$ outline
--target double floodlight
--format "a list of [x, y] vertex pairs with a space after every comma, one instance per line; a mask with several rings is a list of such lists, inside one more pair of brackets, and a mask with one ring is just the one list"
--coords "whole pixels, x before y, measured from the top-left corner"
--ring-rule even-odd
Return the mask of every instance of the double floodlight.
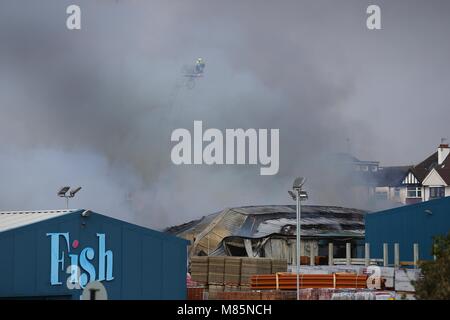
[[[308, 199], [308, 195], [306, 191], [300, 191], [300, 201], [304, 201]], [[289, 189], [288, 193], [294, 201], [297, 199], [297, 194], [290, 190]]]
[[58, 192], [58, 196], [63, 197], [65, 197], [67, 192], [68, 192], [70, 188], [69, 186], [64, 186], [66, 187], [62, 187]]
[[293, 200], [297, 200], [297, 193], [299, 196], [300, 201], [303, 201], [308, 199], [308, 195], [307, 195], [306, 191], [302, 191], [302, 188], [306, 181], [306, 178], [302, 177], [299, 177], [295, 179], [293, 185], [293, 190], [289, 190], [288, 192], [291, 197]]
[[68, 209], [69, 202], [69, 198], [73, 198], [82, 188], [83, 187], [76, 187], [71, 189], [71, 187], [69, 186], [65, 186], [61, 188], [60, 188], [57, 194], [60, 197], [62, 197], [66, 199], [66, 208]]
[[[74, 197], [76, 193], [80, 191], [83, 188], [81, 187], [77, 187], [71, 189], [71, 191], [69, 186], [65, 186], [60, 189], [57, 194], [59, 197], [72, 198]], [[69, 192], [69, 194], [66, 193]]]
[[295, 179], [293, 185], [293, 189], [296, 190], [301, 190], [302, 187], [306, 181], [306, 178], [302, 177], [299, 177]]

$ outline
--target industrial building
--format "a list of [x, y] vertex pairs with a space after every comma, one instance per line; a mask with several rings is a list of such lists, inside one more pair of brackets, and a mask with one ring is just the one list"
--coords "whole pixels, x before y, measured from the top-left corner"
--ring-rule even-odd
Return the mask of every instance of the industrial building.
[[188, 241], [169, 235], [105, 216], [88, 210], [51, 210], [43, 211], [0, 212], [0, 299], [161, 299], [186, 299], [186, 258]]
[[389, 247], [389, 261], [393, 261], [394, 257], [394, 244], [398, 242], [399, 246], [400, 260], [405, 261], [413, 261], [413, 248], [414, 244], [418, 244], [419, 248], [419, 260], [432, 260], [432, 251], [433, 237], [439, 235], [446, 235], [450, 230], [450, 197], [445, 197], [440, 199], [427, 201], [369, 214], [365, 215], [366, 242], [370, 244], [372, 257], [383, 257], [383, 244], [387, 243]]
[[[191, 241], [189, 252], [190, 256], [206, 255], [214, 256], [264, 257], [287, 260], [289, 264], [295, 264], [296, 244], [296, 207], [292, 205], [275, 205], [271, 206], [253, 206], [230, 208], [224, 210], [181, 225], [172, 227], [165, 231]], [[365, 212], [360, 210], [333, 206], [321, 206], [303, 205], [301, 216], [301, 243], [300, 250], [301, 256], [311, 256], [311, 249], [313, 256], [328, 256], [328, 245], [331, 241], [334, 245], [334, 257], [344, 258], [346, 243], [352, 243], [352, 252], [354, 256], [362, 256], [364, 251], [364, 218]]]

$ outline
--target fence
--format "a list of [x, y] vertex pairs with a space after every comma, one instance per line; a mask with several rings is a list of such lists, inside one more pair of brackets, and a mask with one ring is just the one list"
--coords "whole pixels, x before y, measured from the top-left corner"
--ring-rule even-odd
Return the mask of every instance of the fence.
[[[386, 243], [383, 244], [383, 258], [371, 258], [370, 253], [370, 244], [365, 242], [364, 258], [356, 258], [352, 257], [351, 252], [351, 243], [346, 243], [346, 258], [334, 258], [334, 250], [333, 243], [328, 243], [328, 265], [362, 265], [366, 266], [373, 265], [381, 265], [385, 267], [390, 266], [389, 261], [389, 245]], [[394, 243], [394, 261], [393, 265], [396, 269], [402, 266], [412, 266], [416, 269], [418, 267], [419, 257], [419, 244], [417, 243], [413, 244], [413, 261], [400, 261], [400, 248], [398, 243]], [[311, 266], [315, 265], [316, 258], [313, 250], [310, 250], [309, 262]]]

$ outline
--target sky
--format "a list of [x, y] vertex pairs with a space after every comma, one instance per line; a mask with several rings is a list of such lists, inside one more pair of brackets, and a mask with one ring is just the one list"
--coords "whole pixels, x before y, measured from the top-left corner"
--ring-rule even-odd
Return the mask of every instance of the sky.
[[[349, 151], [361, 160], [378, 160], [385, 166], [418, 163], [434, 151], [443, 137], [450, 138], [448, 123], [450, 116], [450, 40], [450, 1], [334, 1], [259, 1], [253, 0], [231, 1], [202, 0], [120, 1], [2, 0], [0, 6], [0, 210], [27, 210], [65, 208], [64, 200], [55, 195], [59, 187], [80, 185], [84, 189], [69, 203], [72, 208], [85, 208], [157, 229], [184, 222], [232, 206], [291, 203], [287, 193], [295, 176], [305, 176], [311, 204], [358, 206], [346, 193], [330, 157], [332, 153]], [[259, 176], [259, 165], [201, 166], [175, 166], [170, 159], [170, 133], [177, 128], [193, 129], [193, 120], [202, 120], [206, 128], [276, 128], [280, 130], [280, 170], [276, 176]], [[206, 61], [205, 76], [190, 90], [183, 85], [182, 69], [199, 57]], [[81, 7], [81, 30], [68, 30], [66, 9], [72, 3]], [[381, 7], [381, 30], [368, 30], [366, 9], [372, 3]]]

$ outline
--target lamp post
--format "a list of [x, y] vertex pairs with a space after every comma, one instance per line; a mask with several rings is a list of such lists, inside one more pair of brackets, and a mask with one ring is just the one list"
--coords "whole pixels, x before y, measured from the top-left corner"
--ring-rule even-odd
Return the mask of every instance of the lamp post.
[[304, 177], [299, 177], [294, 180], [293, 187], [293, 191], [289, 190], [288, 192], [292, 198], [296, 201], [296, 278], [297, 296], [297, 300], [300, 300], [300, 284], [299, 280], [300, 268], [300, 257], [301, 223], [300, 221], [301, 217], [301, 202], [299, 201], [305, 200], [309, 197], [306, 192], [301, 190], [306, 180]]

